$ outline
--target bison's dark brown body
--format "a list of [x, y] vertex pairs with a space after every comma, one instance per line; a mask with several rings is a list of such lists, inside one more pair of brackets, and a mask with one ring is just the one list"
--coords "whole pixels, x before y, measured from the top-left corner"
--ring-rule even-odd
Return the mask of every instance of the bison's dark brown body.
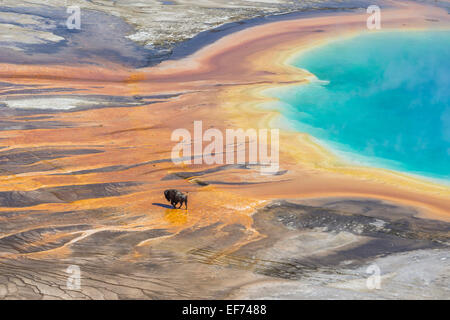
[[176, 208], [176, 206], [179, 202], [180, 206], [177, 208], [181, 208], [184, 202], [186, 210], [187, 210], [187, 208], [188, 196], [179, 191], [175, 189], [170, 189], [164, 191], [165, 198], [171, 203], [174, 208]]

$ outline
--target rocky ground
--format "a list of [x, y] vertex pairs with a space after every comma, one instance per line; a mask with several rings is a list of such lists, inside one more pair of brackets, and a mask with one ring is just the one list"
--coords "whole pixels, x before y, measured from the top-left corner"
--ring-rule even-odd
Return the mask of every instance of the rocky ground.
[[[255, 214], [255, 223], [269, 235], [265, 241], [256, 242], [242, 249], [241, 253], [258, 252], [258, 246], [264, 246], [261, 257], [265, 262], [257, 270], [261, 273], [289, 280], [283, 281], [273, 279], [244, 287], [233, 297], [241, 297], [257, 299], [315, 299], [325, 297], [331, 299], [448, 299], [450, 284], [449, 274], [450, 268], [448, 245], [449, 241], [449, 224], [436, 221], [419, 219], [415, 216], [414, 209], [396, 206], [385, 202], [369, 200], [335, 198], [296, 202], [277, 201]], [[368, 281], [376, 268], [380, 276], [380, 285], [375, 289]], [[268, 261], [284, 261], [278, 265]]]
[[[227, 249], [248, 236], [248, 230], [241, 224], [224, 225], [217, 223], [201, 228], [191, 228], [175, 234], [163, 229], [132, 231], [105, 229], [89, 236], [79, 237], [83, 231], [92, 228], [88, 216], [96, 215], [96, 223], [116, 225], [113, 211], [48, 213], [36, 212], [31, 215], [24, 212], [13, 212], [10, 218], [18, 222], [13, 228], [23, 228], [38, 220], [66, 226], [35, 229], [0, 238], [0, 297], [11, 299], [69, 299], [73, 298], [94, 299], [136, 298], [167, 299], [191, 298], [198, 299], [240, 298], [267, 299], [313, 299], [317, 298], [338, 299], [448, 299], [450, 286], [449, 223], [417, 218], [414, 209], [374, 200], [339, 198], [328, 198], [305, 201], [275, 201], [253, 215], [253, 229], [263, 237], [227, 254]], [[82, 270], [80, 290], [67, 289], [67, 268], [74, 263]], [[46, 254], [27, 257], [27, 253], [39, 253], [71, 242], [71, 255], [59, 258]], [[380, 278], [378, 289], [367, 284], [375, 269]], [[7, 253], [20, 254], [19, 258], [7, 259]], [[129, 217], [122, 216], [122, 223], [134, 223]], [[142, 246], [142, 241], [152, 242], [152, 246]]]
[[[89, 55], [105, 55], [110, 59], [134, 66], [144, 66], [158, 62], [171, 56], [172, 52], [179, 44], [191, 39], [203, 32], [227, 25], [218, 31], [226, 31], [231, 28], [238, 28], [245, 21], [253, 18], [284, 14], [294, 12], [314, 12], [326, 10], [350, 10], [367, 8], [374, 1], [362, 0], [341, 0], [337, 1], [319, 0], [298, 0], [255, 1], [251, 0], [221, 1], [216, 0], [204, 1], [187, 0], [181, 1], [168, 1], [148, 0], [144, 1], [124, 0], [111, 1], [49, 0], [33, 0], [29, 1], [1, 0], [0, 5], [0, 42], [2, 46], [0, 52], [1, 62], [21, 61], [26, 62], [58, 63], [76, 54], [80, 61], [87, 60]], [[70, 15], [67, 11], [68, 6], [79, 6], [81, 10], [80, 29], [68, 30], [66, 26], [67, 19]], [[192, 45], [185, 49], [190, 52]], [[26, 56], [32, 51], [33, 57]], [[58, 50], [58, 58], [53, 54]], [[202, 41], [195, 46], [203, 45]]]

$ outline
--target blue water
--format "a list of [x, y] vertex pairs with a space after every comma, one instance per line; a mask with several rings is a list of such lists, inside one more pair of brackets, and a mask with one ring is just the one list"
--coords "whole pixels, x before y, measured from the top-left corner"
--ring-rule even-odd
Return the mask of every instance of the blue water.
[[306, 51], [296, 58], [293, 65], [309, 71], [320, 80], [306, 85], [270, 90], [269, 95], [277, 97], [280, 101], [277, 106], [291, 126], [300, 131], [309, 133], [337, 153], [362, 164], [392, 169], [450, 182], [450, 31], [436, 31], [434, 32], [374, 32], [343, 40], [338, 40]]

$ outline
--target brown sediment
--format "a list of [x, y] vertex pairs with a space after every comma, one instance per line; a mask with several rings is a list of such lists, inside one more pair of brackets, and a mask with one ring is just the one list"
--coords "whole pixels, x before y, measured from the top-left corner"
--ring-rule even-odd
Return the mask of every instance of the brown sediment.
[[[227, 259], [238, 260], [232, 253], [269, 236], [264, 229], [258, 229], [251, 214], [273, 200], [282, 198], [301, 199], [333, 197], [376, 198], [415, 208], [414, 215], [450, 221], [450, 191], [448, 187], [387, 170], [350, 166], [316, 144], [308, 135], [282, 130], [280, 137], [280, 170], [288, 170], [279, 176], [260, 176], [257, 166], [177, 165], [171, 162], [171, 151], [176, 142], [170, 141], [173, 130], [184, 127], [193, 133], [193, 121], [202, 120], [204, 129], [213, 127], [225, 132], [225, 128], [267, 128], [275, 125], [278, 113], [260, 108], [260, 104], [271, 100], [260, 92], [266, 88], [307, 82], [311, 74], [287, 65], [288, 59], [303, 49], [340, 37], [347, 37], [366, 31], [367, 13], [341, 13], [336, 15], [276, 22], [247, 29], [225, 37], [182, 60], [164, 62], [155, 67], [133, 70], [114, 65], [100, 67], [84, 66], [28, 66], [0, 65], [0, 77], [5, 81], [26, 86], [39, 85], [43, 88], [59, 88], [68, 87], [78, 90], [64, 95], [94, 95], [161, 98], [159, 103], [136, 106], [51, 112], [52, 121], [68, 126], [53, 128], [48, 126], [47, 119], [35, 119], [31, 130], [1, 130], [0, 157], [11, 160], [0, 174], [0, 223], [16, 224], [1, 236], [1, 245], [6, 246], [14, 239], [28, 238], [27, 246], [8, 251], [8, 258], [18, 259], [3, 264], [22, 265], [24, 259], [37, 259], [45, 266], [56, 257], [67, 263], [80, 263], [90, 267], [93, 259], [100, 259], [100, 265], [108, 265], [108, 271], [130, 272], [131, 264], [144, 273], [157, 265], [175, 261], [181, 265], [189, 256], [203, 265], [228, 265]], [[395, 8], [383, 10], [382, 25], [384, 29], [403, 29], [449, 28], [447, 12], [437, 8], [415, 4], [396, 3]], [[161, 192], [169, 187], [189, 192], [189, 211], [170, 209]], [[168, 279], [165, 297], [186, 297], [187, 293], [175, 290], [188, 283], [175, 273], [180, 270], [176, 264], [161, 279]], [[210, 290], [210, 283], [203, 285], [189, 297], [221, 297]], [[234, 270], [227, 273], [227, 285], [222, 294], [243, 283], [233, 279]], [[30, 153], [28, 164], [13, 160], [18, 151]], [[22, 116], [0, 114], [0, 120], [28, 121]], [[183, 272], [199, 275], [194, 267], [186, 266]], [[133, 292], [126, 297], [146, 297], [143, 293]], [[152, 268], [147, 265], [155, 254], [157, 260]], [[255, 278], [246, 274], [242, 281]], [[45, 111], [40, 111], [38, 116], [46, 116]], [[46, 215], [54, 217], [50, 222]]]

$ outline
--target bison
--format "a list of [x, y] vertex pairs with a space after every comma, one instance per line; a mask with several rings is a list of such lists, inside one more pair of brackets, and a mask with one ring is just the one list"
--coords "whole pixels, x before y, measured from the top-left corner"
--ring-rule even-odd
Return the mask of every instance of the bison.
[[179, 191], [175, 189], [170, 189], [164, 191], [165, 198], [169, 201], [174, 208], [178, 208], [176, 206], [179, 202], [180, 206], [179, 205], [178, 209], [182, 207], [183, 203], [185, 204], [185, 210], [187, 210], [188, 195], [186, 193], [186, 195]]

